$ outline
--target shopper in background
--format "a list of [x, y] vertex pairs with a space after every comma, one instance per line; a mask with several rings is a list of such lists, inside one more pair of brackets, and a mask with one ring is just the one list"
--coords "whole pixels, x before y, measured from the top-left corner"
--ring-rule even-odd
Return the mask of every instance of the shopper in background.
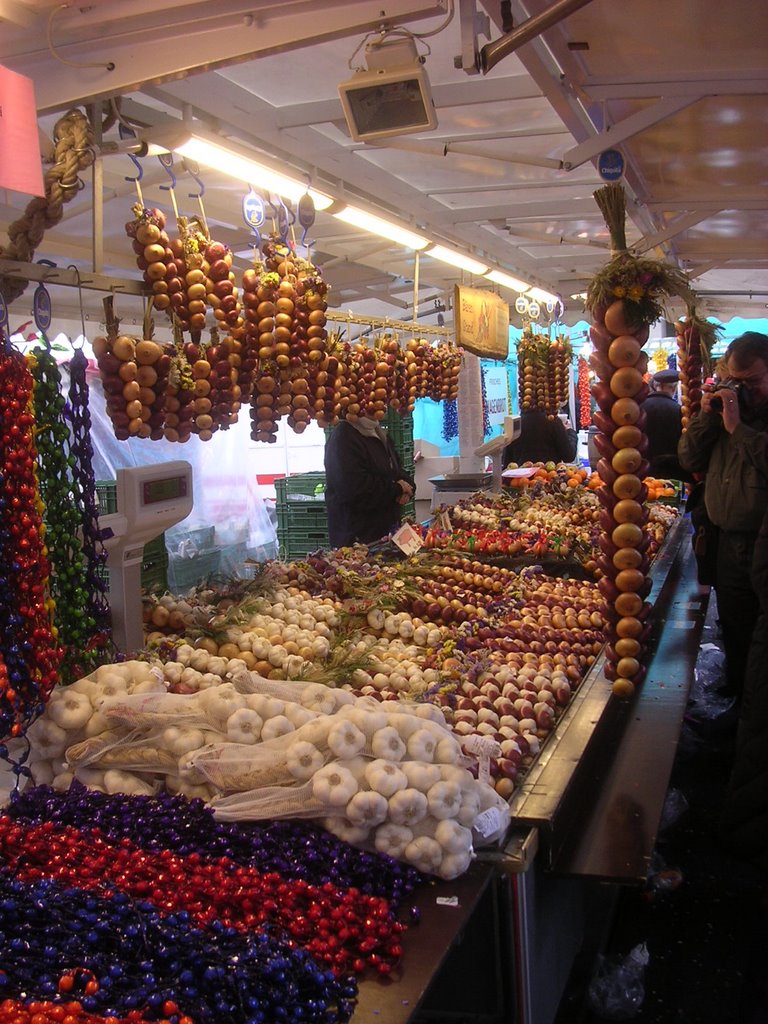
[[333, 547], [346, 546], [357, 542], [370, 543], [390, 533], [400, 523], [401, 508], [414, 494], [414, 483], [405, 472], [397, 452], [386, 430], [375, 420], [361, 416], [353, 421], [344, 419], [332, 430], [325, 447], [325, 471], [326, 475], [325, 498], [327, 508], [329, 540]]
[[657, 478], [690, 479], [690, 475], [681, 469], [677, 456], [677, 448], [682, 432], [682, 411], [676, 397], [679, 374], [674, 370], [667, 369], [655, 373], [651, 380], [651, 394], [645, 399], [643, 406], [647, 419], [645, 430], [648, 441], [647, 458], [650, 465], [649, 474]]
[[767, 511], [755, 545], [752, 575], [752, 583], [760, 603], [760, 615], [754, 630], [747, 663], [743, 698], [741, 704], [733, 766], [720, 823], [721, 839], [731, 852], [768, 870], [768, 515]]
[[559, 416], [549, 417], [543, 410], [536, 408], [521, 412], [521, 435], [504, 449], [503, 458], [504, 464], [531, 462], [571, 462], [575, 459], [577, 450], [577, 433], [568, 420], [564, 422]]
[[728, 345], [723, 361], [725, 379], [721, 385], [703, 393], [700, 410], [691, 420], [679, 443], [678, 456], [682, 466], [693, 473], [705, 473], [704, 501], [709, 519], [719, 529], [714, 585], [726, 659], [726, 682], [723, 692], [738, 698], [742, 694], [748, 652], [758, 615], [759, 603], [751, 578], [753, 549], [768, 503], [768, 335], [748, 331]]

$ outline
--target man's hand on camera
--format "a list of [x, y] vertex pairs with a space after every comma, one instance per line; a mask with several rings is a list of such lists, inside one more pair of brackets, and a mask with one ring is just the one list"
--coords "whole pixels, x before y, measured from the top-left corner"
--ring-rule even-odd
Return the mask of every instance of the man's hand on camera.
[[724, 388], [717, 393], [722, 402], [722, 410], [723, 424], [726, 430], [731, 434], [741, 422], [740, 411], [737, 392], [729, 389]]

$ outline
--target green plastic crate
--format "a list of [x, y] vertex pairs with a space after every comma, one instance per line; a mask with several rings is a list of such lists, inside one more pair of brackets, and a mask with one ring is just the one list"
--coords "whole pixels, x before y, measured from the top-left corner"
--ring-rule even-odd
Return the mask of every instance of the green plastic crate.
[[206, 552], [202, 552], [192, 558], [170, 560], [168, 567], [168, 580], [170, 588], [175, 594], [183, 594], [209, 577], [219, 572], [221, 563], [221, 551], [217, 549]]
[[106, 480], [102, 481], [96, 481], [96, 494], [98, 510], [98, 515], [105, 515], [112, 514], [117, 512], [117, 486], [115, 480]]

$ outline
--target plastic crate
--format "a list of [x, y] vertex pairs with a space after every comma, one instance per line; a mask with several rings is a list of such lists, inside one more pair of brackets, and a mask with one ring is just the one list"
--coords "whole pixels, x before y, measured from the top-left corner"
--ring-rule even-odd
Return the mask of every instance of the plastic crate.
[[201, 552], [193, 558], [175, 559], [169, 560], [168, 569], [168, 581], [170, 589], [175, 593], [180, 594], [189, 590], [220, 570], [221, 560], [221, 552], [219, 549], [206, 552]]
[[116, 480], [107, 480], [103, 481], [96, 481], [96, 494], [98, 510], [98, 515], [105, 515], [112, 514], [117, 512], [117, 489]]
[[275, 479], [276, 500], [278, 507], [287, 502], [299, 504], [314, 501], [324, 504], [325, 472], [312, 472], [314, 473], [298, 474]]
[[165, 544], [165, 535], [163, 533], [145, 545], [142, 559], [141, 572], [141, 585], [143, 590], [150, 591], [166, 591], [168, 587], [168, 572], [169, 558]]

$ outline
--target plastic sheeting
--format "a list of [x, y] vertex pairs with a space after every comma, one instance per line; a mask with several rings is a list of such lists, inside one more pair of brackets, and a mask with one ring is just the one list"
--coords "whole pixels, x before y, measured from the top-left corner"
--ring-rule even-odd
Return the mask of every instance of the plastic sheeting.
[[[194, 505], [189, 517], [165, 534], [170, 556], [193, 557], [197, 554], [189, 545], [184, 546], [185, 535], [201, 527], [214, 527], [213, 545], [226, 553], [228, 548], [236, 548], [239, 555], [260, 559], [272, 558], [276, 555], [277, 543], [274, 521], [258, 489], [259, 448], [250, 438], [250, 422], [247, 410], [241, 410], [239, 421], [225, 431], [217, 431], [209, 441], [203, 442], [193, 435], [185, 444], [139, 439], [117, 441], [108, 418], [100, 378], [94, 373], [89, 375], [90, 399], [94, 453], [94, 470], [97, 480], [115, 479], [118, 469], [154, 464], [180, 459], [190, 462], [193, 473]], [[227, 564], [223, 558], [221, 571], [231, 571], [237, 567]]]

